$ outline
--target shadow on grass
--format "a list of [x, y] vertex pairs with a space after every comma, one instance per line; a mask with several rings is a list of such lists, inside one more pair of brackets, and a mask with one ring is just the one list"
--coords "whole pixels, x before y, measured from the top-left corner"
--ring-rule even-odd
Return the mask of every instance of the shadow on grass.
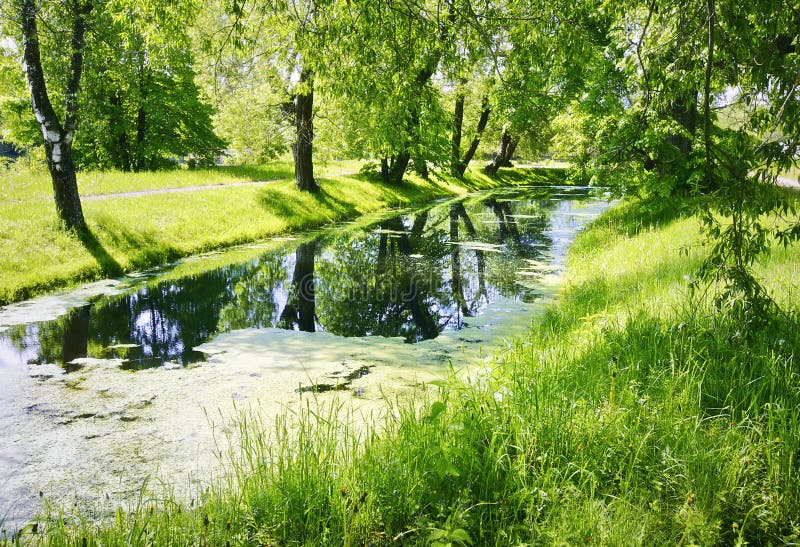
[[[158, 241], [155, 237], [142, 232], [130, 230], [111, 217], [103, 215], [96, 218], [99, 230], [103, 232], [107, 246], [119, 250], [127, 259], [126, 270], [131, 271], [138, 270], [163, 264], [179, 258], [183, 253], [176, 249]], [[117, 267], [116, 271], [103, 271], [108, 275], [115, 273], [123, 273], [124, 269], [105, 250], [100, 242], [92, 234], [93, 250], [86, 246], [102, 266]]]
[[473, 164], [468, 171], [469, 176], [461, 179], [451, 179], [454, 183], [471, 191], [495, 188], [506, 186], [533, 185], [566, 185], [566, 169], [560, 168], [501, 168], [493, 178], [483, 173], [483, 165]]
[[446, 179], [440, 178], [434, 174], [429, 178], [425, 179], [407, 174], [401, 183], [385, 182], [379, 174], [364, 173], [360, 173], [340, 177], [336, 180], [343, 180], [371, 187], [379, 192], [383, 196], [389, 198], [389, 202], [403, 203], [416, 202], [426, 199], [434, 199], [450, 192], [446, 190], [442, 184]]
[[579, 255], [598, 249], [602, 249], [608, 240], [619, 236], [632, 237], [642, 232], [657, 228], [664, 228], [681, 219], [690, 217], [695, 207], [690, 200], [683, 198], [662, 198], [658, 197], [645, 200], [635, 199], [613, 208], [593, 221], [590, 229], [583, 233], [574, 243], [572, 252]]
[[[434, 178], [424, 180], [417, 178], [407, 178], [399, 185], [378, 181], [372, 181], [372, 183], [380, 192], [390, 205], [400, 205], [413, 203], [422, 205], [429, 201], [442, 197], [452, 195], [452, 192], [445, 188], [441, 183]], [[370, 179], [364, 178], [360, 180], [368, 180]]]
[[258, 192], [258, 203], [264, 210], [284, 220], [289, 229], [307, 228], [346, 218], [351, 218], [380, 208], [416, 204], [423, 205], [431, 200], [452, 194], [445, 187], [434, 182], [406, 179], [400, 184], [392, 184], [379, 181], [366, 174], [354, 174], [328, 179], [319, 179], [321, 189], [316, 192], [300, 192], [292, 185], [271, 185]]
[[266, 188], [258, 194], [259, 205], [265, 210], [284, 220], [291, 229], [317, 225], [344, 217], [357, 215], [359, 212], [354, 202], [350, 202], [333, 195], [324, 185], [318, 192], [301, 192], [293, 188]]
[[106, 276], [117, 276], [123, 274], [123, 268], [106, 250], [94, 234], [91, 229], [87, 228], [78, 233], [78, 236], [85, 249], [94, 257], [100, 267], [102, 274]]
[[520, 185], [525, 184], [540, 185], [564, 185], [566, 181], [566, 169], [562, 168], [501, 168], [495, 176], [495, 179], [507, 185]]
[[294, 177], [294, 169], [292, 163], [288, 162], [282, 162], [263, 165], [222, 166], [215, 169], [238, 178], [244, 178], [251, 181], [260, 181], [290, 178]]

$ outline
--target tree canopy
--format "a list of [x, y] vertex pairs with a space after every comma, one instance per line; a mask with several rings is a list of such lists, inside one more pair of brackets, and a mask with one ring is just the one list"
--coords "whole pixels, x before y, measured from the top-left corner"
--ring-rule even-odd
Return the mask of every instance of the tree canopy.
[[[398, 185], [409, 167], [426, 177], [431, 170], [460, 177], [474, 158], [490, 159], [486, 172], [493, 176], [520, 150], [529, 156], [548, 151], [572, 162], [574, 178], [641, 195], [697, 194], [714, 198], [703, 219], [715, 245], [703, 274], [708, 279], [726, 279], [731, 291], [754, 301], [758, 286], [746, 271], [754, 257], [765, 250], [769, 233], [789, 242], [800, 237], [796, 224], [776, 231], [761, 224], [762, 214], [790, 207], [771, 190], [776, 174], [796, 164], [800, 153], [800, 52], [800, 7], [780, 0], [758, 0], [743, 4], [729, 0], [529, 2], [513, 0], [435, 0], [373, 2], [366, 0], [110, 0], [9, 0], [4, 3], [0, 43], [0, 137], [22, 151], [44, 144], [59, 210], [81, 205], [67, 173], [74, 168], [157, 169], [184, 162], [261, 161], [292, 150], [298, 189], [315, 191], [314, 153], [369, 160], [373, 174]], [[76, 208], [72, 219], [66, 224], [80, 227]]]

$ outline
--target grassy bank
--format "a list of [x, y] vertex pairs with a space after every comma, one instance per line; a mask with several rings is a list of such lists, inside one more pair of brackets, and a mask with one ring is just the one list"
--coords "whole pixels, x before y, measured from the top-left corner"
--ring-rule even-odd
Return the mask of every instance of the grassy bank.
[[[22, 299], [69, 284], [139, 270], [173, 260], [179, 257], [304, 229], [386, 208], [422, 203], [442, 197], [505, 184], [547, 182], [556, 171], [540, 170], [506, 170], [495, 180], [474, 172], [461, 181], [447, 178], [428, 180], [410, 177], [400, 187], [376, 183], [361, 175], [345, 175], [341, 173], [359, 169], [353, 162], [340, 162], [326, 167], [321, 178], [322, 191], [315, 194], [302, 194], [295, 189], [290, 165], [281, 163], [257, 167], [228, 167], [202, 171], [171, 171], [156, 173], [87, 173], [79, 175], [79, 186], [83, 196], [107, 195], [102, 199], [84, 199], [83, 206], [90, 233], [82, 237], [60, 230], [53, 203], [48, 176], [44, 173], [5, 172], [0, 206], [0, 304]], [[152, 194], [128, 197], [113, 196], [119, 192], [144, 191], [269, 180], [280, 178], [270, 184], [215, 188], [189, 192]]]
[[[336, 405], [317, 407], [311, 402], [305, 415], [287, 417], [267, 436], [255, 415], [241, 415], [235, 434], [244, 451], [230, 461], [230, 479], [205, 493], [192, 507], [145, 496], [137, 507], [100, 526], [88, 520], [59, 518], [21, 538], [47, 545], [185, 544], [232, 545], [463, 545], [574, 544], [647, 545], [785, 544], [800, 541], [800, 374], [796, 361], [800, 340], [796, 319], [774, 317], [768, 330], [748, 334], [689, 295], [686, 284], [701, 256], [697, 220], [680, 214], [678, 204], [665, 202], [645, 208], [633, 203], [618, 207], [594, 223], [571, 248], [569, 278], [560, 302], [534, 325], [529, 336], [517, 340], [470, 378], [430, 387], [410, 403], [391, 403], [377, 429], [366, 431]], [[776, 251], [760, 265], [760, 274], [781, 305], [796, 314], [799, 301], [800, 248]]]

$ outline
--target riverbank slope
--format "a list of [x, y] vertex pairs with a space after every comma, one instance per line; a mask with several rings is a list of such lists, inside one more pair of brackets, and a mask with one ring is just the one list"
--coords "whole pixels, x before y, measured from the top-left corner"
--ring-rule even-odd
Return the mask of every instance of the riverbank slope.
[[229, 482], [207, 492], [199, 506], [143, 499], [139, 507], [100, 527], [89, 519], [52, 522], [39, 543], [57, 545], [86, 540], [86, 544], [338, 544], [487, 545], [534, 544], [772, 544], [796, 542], [800, 536], [800, 408], [797, 313], [800, 302], [800, 247], [777, 248], [759, 264], [759, 276], [787, 314], [766, 318], [766, 327], [747, 329], [712, 311], [707, 295], [690, 293], [688, 283], [703, 254], [697, 221], [674, 201], [654, 204], [626, 203], [603, 216], [580, 236], [571, 250], [567, 282], [558, 304], [534, 324], [528, 336], [517, 338], [468, 379], [437, 384], [410, 403], [391, 402], [376, 434], [352, 426], [354, 421], [329, 406], [323, 415], [311, 400], [307, 412], [285, 418], [276, 429], [264, 433], [254, 415], [243, 416], [237, 430], [244, 452], [231, 461]]
[[[151, 173], [88, 173], [79, 177], [89, 233], [82, 236], [60, 230], [47, 177], [40, 173], [6, 173], [0, 209], [0, 306], [72, 284], [138, 271], [185, 256], [298, 231], [384, 209], [426, 203], [434, 199], [510, 184], [537, 184], [563, 181], [563, 170], [503, 169], [497, 178], [487, 178], [479, 170], [469, 171], [464, 179], [407, 177], [401, 185], [386, 185], [360, 174], [346, 174], [358, 169], [358, 165], [346, 162], [329, 167], [328, 176], [320, 177], [321, 191], [313, 194], [296, 191], [288, 165]], [[163, 190], [192, 188], [203, 185], [207, 190], [167, 192]]]

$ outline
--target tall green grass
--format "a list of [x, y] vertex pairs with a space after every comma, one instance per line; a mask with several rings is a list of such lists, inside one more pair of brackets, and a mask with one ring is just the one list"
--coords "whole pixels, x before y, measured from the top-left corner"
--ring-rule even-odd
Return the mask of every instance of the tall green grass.
[[688, 292], [687, 285], [703, 253], [697, 222], [676, 203], [626, 203], [597, 220], [571, 249], [568, 279], [560, 299], [530, 330], [485, 364], [461, 370], [464, 363], [454, 363], [453, 379], [414, 392], [406, 399], [390, 400], [381, 415], [364, 421], [343, 401], [309, 401], [301, 413], [284, 416], [271, 428], [254, 411], [239, 414], [231, 439], [238, 449], [226, 452], [228, 475], [189, 507], [178, 500], [148, 499], [106, 521], [94, 522], [85, 517], [45, 518], [36, 534], [17, 535], [16, 542], [49, 545], [578, 545], [740, 545], [791, 544], [800, 541], [800, 387], [797, 283], [785, 282], [800, 262], [798, 247], [777, 252], [760, 266], [760, 276], [791, 315], [771, 318], [770, 329], [743, 334], [741, 326], [714, 312], [705, 297]]

